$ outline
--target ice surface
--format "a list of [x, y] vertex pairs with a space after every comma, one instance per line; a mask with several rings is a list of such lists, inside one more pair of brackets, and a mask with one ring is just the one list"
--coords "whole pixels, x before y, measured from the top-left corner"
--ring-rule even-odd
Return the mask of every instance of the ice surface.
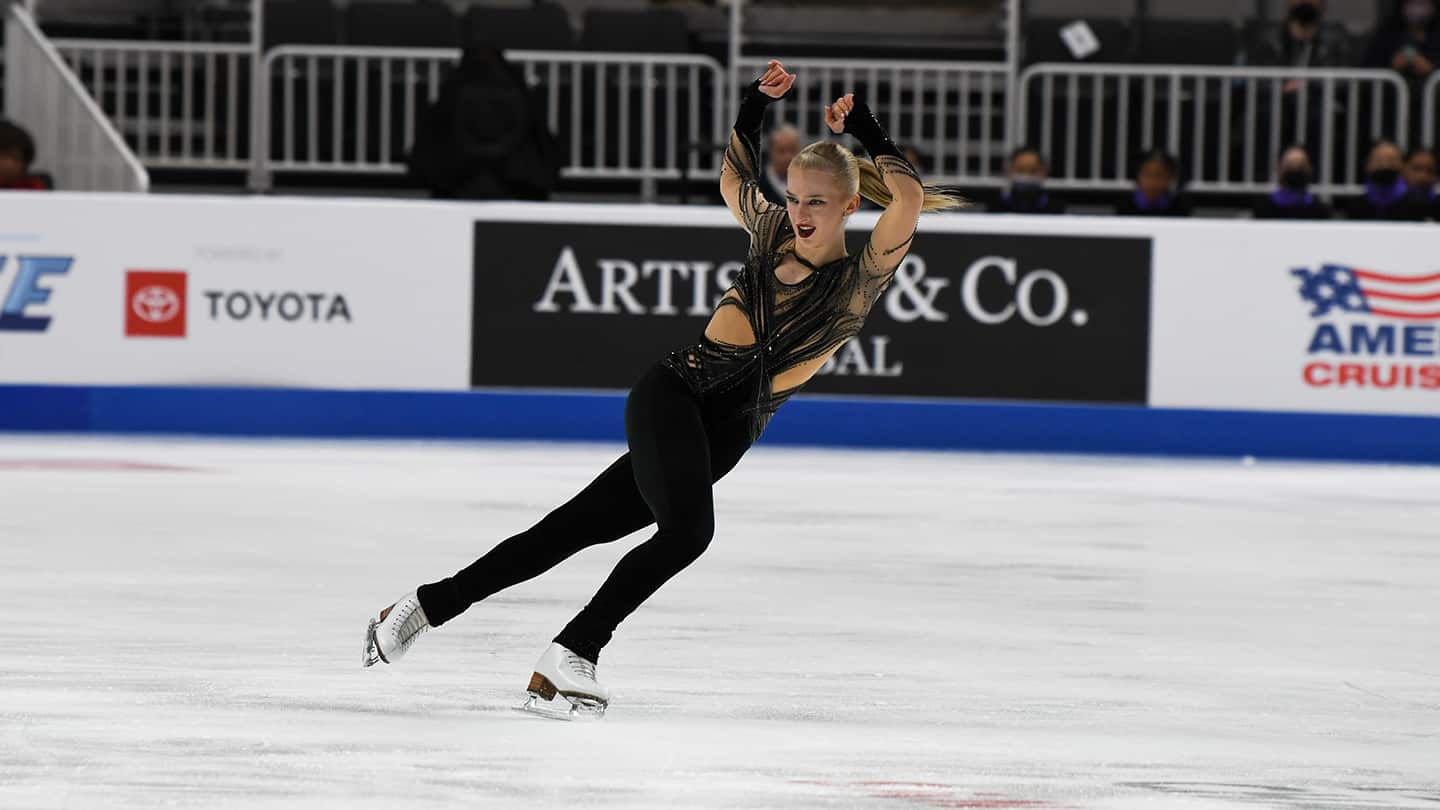
[[572, 494], [620, 450], [594, 445], [295, 443], [0, 437], [0, 808], [482, 808], [1435, 807], [1440, 803], [1440, 469], [756, 449], [717, 490], [718, 534], [708, 553], [625, 623], [599, 669], [618, 697], [600, 723], [557, 723], [516, 714], [535, 657], [640, 535], [583, 553], [541, 578], [501, 594], [424, 638], [398, 666], [359, 667], [364, 620], [418, 583], [449, 574]]

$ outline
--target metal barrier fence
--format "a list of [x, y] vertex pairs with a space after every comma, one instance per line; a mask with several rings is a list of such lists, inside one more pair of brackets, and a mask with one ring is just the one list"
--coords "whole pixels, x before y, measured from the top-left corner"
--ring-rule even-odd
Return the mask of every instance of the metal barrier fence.
[[55, 47], [147, 166], [154, 168], [243, 169], [249, 168], [251, 56], [249, 46], [207, 43], [135, 42], [112, 40], [56, 39]]
[[1037, 147], [1051, 159], [1051, 186], [1058, 188], [1113, 189], [1129, 188], [1132, 156], [1143, 149], [1160, 146], [1180, 158], [1189, 191], [1254, 194], [1274, 188], [1275, 166], [1282, 150], [1294, 142], [1308, 147], [1315, 162], [1316, 194], [1352, 193], [1362, 189], [1364, 151], [1374, 138], [1389, 137], [1404, 145], [1408, 139], [1410, 107], [1408, 87], [1396, 73], [1383, 70], [1327, 70], [1313, 69], [1037, 64], [1021, 73], [1018, 140]]
[[[720, 155], [709, 147], [722, 137], [723, 72], [718, 62], [703, 56], [580, 52], [506, 51], [506, 58], [522, 68], [530, 85], [541, 93], [549, 127], [561, 136], [565, 178], [640, 181], [646, 198], [654, 198], [656, 180], [678, 179], [687, 173], [718, 174]], [[270, 122], [263, 130], [267, 140], [259, 167], [265, 172], [290, 171], [397, 173], [405, 170], [405, 156], [415, 136], [419, 116], [459, 60], [459, 50], [301, 46], [281, 46], [265, 54], [263, 85]]]
[[103, 112], [21, 5], [10, 5], [5, 30], [5, 114], [30, 130], [38, 146], [37, 167], [50, 171], [58, 188], [69, 190], [110, 191], [148, 191], [149, 175]]
[[1422, 115], [1423, 126], [1422, 131], [1423, 142], [1417, 145], [1431, 148], [1437, 148], [1436, 140], [1437, 128], [1437, 103], [1440, 99], [1440, 76], [1440, 72], [1434, 72], [1424, 84], [1422, 91], [1423, 110]]
[[[927, 161], [927, 180], [965, 186], [1003, 185], [1010, 146], [1032, 144], [1051, 157], [1053, 187], [1094, 190], [1128, 189], [1132, 155], [1148, 146], [1163, 146], [1181, 159], [1190, 191], [1253, 194], [1273, 188], [1277, 154], [1292, 142], [1308, 146], [1316, 161], [1317, 194], [1345, 194], [1361, 189], [1364, 147], [1381, 135], [1406, 143], [1412, 110], [1406, 83], [1391, 71], [1366, 70], [1045, 64], [1031, 66], [1016, 81], [1018, 126], [1006, 127], [1010, 83], [1006, 63], [896, 61], [861, 64], [836, 59], [785, 59], [799, 77], [794, 95], [774, 107], [773, 121], [793, 123], [807, 140], [824, 136], [822, 107], [846, 91], [862, 92], [898, 143], [915, 147]], [[146, 165], [157, 168], [249, 169], [256, 189], [268, 188], [271, 172], [401, 173], [423, 111], [460, 58], [458, 50], [284, 46], [270, 50], [256, 67], [249, 45], [58, 39], [54, 46]], [[563, 177], [639, 182], [646, 199], [653, 199], [658, 181], [715, 175], [730, 122], [725, 116], [726, 73], [719, 63], [708, 57], [580, 52], [509, 51], [507, 57], [522, 68], [562, 143]], [[1424, 86], [1422, 133], [1433, 143], [1440, 104], [1439, 73]], [[743, 58], [740, 76], [757, 76], [765, 60]]]
[[[823, 122], [824, 107], [846, 92], [855, 92], [863, 97], [898, 145], [914, 147], [926, 162], [925, 179], [939, 183], [975, 186], [1002, 185], [1006, 174], [1008, 69], [1004, 62], [893, 61], [868, 63], [833, 59], [799, 58], [781, 60], [797, 77], [791, 97], [774, 105], [772, 121], [793, 124], [805, 140], [817, 140], [830, 134]], [[760, 74], [769, 60], [744, 57], [740, 63], [743, 83]]]

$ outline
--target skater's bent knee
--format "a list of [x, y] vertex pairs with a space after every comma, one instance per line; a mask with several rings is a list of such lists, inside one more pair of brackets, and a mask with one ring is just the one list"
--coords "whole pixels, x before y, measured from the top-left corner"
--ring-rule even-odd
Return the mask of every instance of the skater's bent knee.
[[708, 547], [714, 535], [714, 524], [713, 517], [689, 520], [667, 527], [668, 538], [675, 552], [689, 559], [698, 558]]

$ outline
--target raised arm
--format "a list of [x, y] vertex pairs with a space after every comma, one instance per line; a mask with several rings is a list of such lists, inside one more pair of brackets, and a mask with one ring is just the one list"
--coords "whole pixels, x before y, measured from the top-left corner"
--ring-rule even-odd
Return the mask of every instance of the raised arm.
[[[890, 197], [873, 230], [862, 260], [862, 266], [869, 275], [883, 277], [887, 281], [903, 259], [913, 238], [920, 214], [925, 205], [926, 191], [915, 169], [904, 157], [867, 106], [850, 94], [840, 99], [826, 111], [826, 120], [833, 130], [843, 122], [842, 131], [858, 139], [872, 159], [879, 178]], [[878, 195], [867, 193], [872, 199]], [[862, 192], [865, 183], [862, 175]]]
[[764, 75], [743, 91], [738, 115], [724, 157], [720, 182], [722, 196], [732, 214], [749, 232], [754, 233], [759, 216], [779, 208], [765, 199], [759, 188], [760, 139], [766, 106], [789, 91], [795, 79], [795, 74], [786, 73], [780, 62], [771, 60]]

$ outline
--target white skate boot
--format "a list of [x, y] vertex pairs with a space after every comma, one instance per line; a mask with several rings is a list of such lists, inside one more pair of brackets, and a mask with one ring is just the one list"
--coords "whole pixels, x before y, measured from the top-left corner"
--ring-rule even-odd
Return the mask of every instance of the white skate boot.
[[[551, 718], [568, 720], [583, 716], [602, 717], [609, 703], [610, 691], [596, 680], [595, 664], [557, 643], [552, 643], [536, 664], [528, 688], [529, 698], [520, 710]], [[557, 695], [564, 701], [556, 700]]]
[[415, 592], [412, 592], [381, 612], [378, 617], [370, 619], [367, 627], [362, 664], [368, 668], [378, 662], [393, 663], [403, 657], [418, 637], [431, 627]]

